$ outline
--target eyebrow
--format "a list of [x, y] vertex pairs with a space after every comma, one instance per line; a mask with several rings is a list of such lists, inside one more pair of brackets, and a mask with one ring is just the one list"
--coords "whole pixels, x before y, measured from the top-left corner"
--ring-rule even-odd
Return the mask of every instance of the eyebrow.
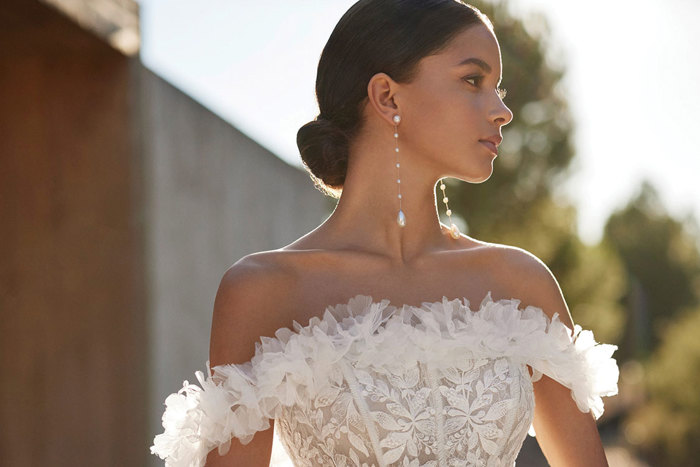
[[491, 73], [492, 69], [490, 65], [481, 59], [473, 57], [472, 58], [468, 58], [463, 60], [459, 62], [456, 66], [461, 66], [472, 63], [480, 67], [486, 71], [487, 73]]
[[[455, 67], [463, 66], [469, 64], [474, 64], [478, 66], [486, 71], [486, 73], [491, 73], [492, 69], [490, 65], [482, 59], [474, 57], [470, 57], [463, 60], [458, 63]], [[501, 81], [502, 77], [499, 81], [499, 86]]]

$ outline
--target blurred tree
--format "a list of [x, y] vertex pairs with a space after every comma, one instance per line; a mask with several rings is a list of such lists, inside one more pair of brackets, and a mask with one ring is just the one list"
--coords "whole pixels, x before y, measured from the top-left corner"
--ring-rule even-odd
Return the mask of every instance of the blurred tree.
[[[489, 183], [471, 184], [447, 179], [450, 206], [455, 213], [464, 213], [466, 220], [453, 214], [463, 231], [479, 239], [518, 246], [534, 253], [548, 265], [558, 280], [576, 323], [593, 330], [598, 341], [619, 344], [616, 360], [645, 357], [653, 350], [660, 336], [665, 335], [661, 348], [648, 365], [647, 385], [651, 398], [637, 414], [627, 419], [625, 435], [661, 465], [693, 465], [699, 454], [700, 444], [691, 442], [700, 438], [700, 397], [697, 388], [700, 384], [700, 310], [684, 313], [682, 308], [697, 306], [700, 295], [700, 229], [692, 215], [681, 222], [667, 214], [649, 182], [641, 183], [640, 194], [608, 219], [602, 241], [596, 245], [585, 245], [577, 235], [576, 208], [559, 190], [567, 178], [575, 153], [572, 142], [573, 123], [561, 82], [565, 65], [551, 58], [550, 29], [543, 14], [533, 13], [523, 20], [511, 17], [505, 0], [471, 2], [491, 18], [501, 47], [503, 67], [503, 85], [508, 91], [505, 102], [515, 115], [513, 121], [503, 129], [504, 140]], [[669, 320], [683, 315], [679, 324], [666, 328]]]
[[[565, 172], [574, 156], [571, 138], [573, 124], [565, 97], [561, 91], [560, 81], [564, 73], [563, 66], [550, 63], [545, 59], [545, 52], [548, 48], [549, 30], [545, 17], [535, 12], [527, 19], [530, 29], [525, 30], [525, 22], [510, 15], [506, 1], [470, 2], [492, 18], [501, 49], [503, 70], [503, 85], [508, 91], [504, 101], [513, 112], [514, 118], [503, 130], [504, 139], [495, 163], [494, 172], [487, 182], [478, 185], [458, 183], [448, 190], [461, 212], [468, 213], [468, 231], [492, 238], [498, 237], [511, 231], [513, 226], [530, 222], [532, 208], [544, 199], [552, 197], [554, 189], [569, 175]], [[495, 222], [494, 212], [500, 222]]]
[[625, 357], [646, 358], [657, 344], [666, 326], [681, 308], [700, 304], [700, 251], [695, 234], [697, 226], [692, 216], [682, 222], [667, 214], [654, 188], [648, 181], [644, 181], [637, 196], [623, 208], [615, 212], [609, 217], [604, 230], [604, 237], [619, 253], [623, 260], [630, 279], [630, 288], [624, 300], [629, 311], [630, 324], [625, 335]]
[[520, 247], [532, 252], [548, 265], [558, 280], [576, 323], [593, 330], [598, 341], [618, 343], [625, 325], [624, 309], [619, 302], [626, 289], [624, 269], [616, 251], [607, 245], [587, 246], [578, 238], [575, 206], [558, 191], [569, 174], [568, 168], [575, 155], [571, 139], [574, 125], [560, 80], [564, 74], [564, 64], [557, 64], [547, 53], [552, 51], [549, 42], [550, 31], [546, 18], [541, 13], [533, 13], [523, 20], [512, 17], [505, 1], [469, 1], [492, 19], [501, 49], [503, 70], [503, 85], [508, 91], [504, 101], [513, 112], [514, 118], [503, 130], [504, 139], [494, 166], [494, 172], [486, 184], [465, 184], [448, 178], [450, 205], [454, 212], [464, 213], [468, 221], [459, 218], [463, 231], [477, 238]]
[[623, 429], [626, 439], [646, 455], [653, 465], [674, 466], [697, 465], [700, 457], [700, 403], [700, 339], [700, 307], [685, 310], [677, 311], [676, 319], [664, 332], [660, 346], [651, 358], [646, 366], [645, 378], [649, 396], [649, 401], [625, 420]]

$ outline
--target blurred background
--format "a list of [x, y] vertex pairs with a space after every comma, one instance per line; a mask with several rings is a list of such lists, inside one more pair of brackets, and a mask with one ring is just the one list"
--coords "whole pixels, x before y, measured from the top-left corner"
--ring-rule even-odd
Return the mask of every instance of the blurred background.
[[[0, 306], [0, 457], [5, 466], [163, 465], [148, 449], [160, 427], [164, 399], [206, 366], [214, 295], [224, 271], [245, 254], [282, 247], [322, 223], [336, 203], [316, 190], [301, 164], [295, 141], [298, 128], [318, 115], [314, 92], [317, 59], [336, 22], [355, 1], [248, 0], [5, 0], [0, 8]], [[696, 129], [700, 124], [700, 56], [690, 50], [700, 42], [700, 3], [694, 0], [582, 2], [547, 0], [471, 1], [492, 19], [501, 46], [506, 103], [514, 113], [489, 182], [477, 185], [449, 179], [450, 206], [461, 231], [479, 239], [522, 247], [540, 257], [558, 278], [575, 322], [594, 331], [597, 341], [616, 344], [620, 373], [619, 395], [604, 399], [607, 409], [598, 424], [611, 466], [695, 466], [700, 455], [700, 312], [700, 157]], [[517, 466], [547, 466], [534, 439], [527, 438]], [[276, 438], [272, 465], [290, 465]]]

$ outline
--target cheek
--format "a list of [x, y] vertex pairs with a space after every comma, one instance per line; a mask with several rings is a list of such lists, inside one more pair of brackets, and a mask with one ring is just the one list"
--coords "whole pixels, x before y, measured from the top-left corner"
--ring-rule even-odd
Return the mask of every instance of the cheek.
[[[476, 103], [459, 90], [447, 89], [443, 86], [431, 88], [426, 87], [424, 91], [411, 97], [413, 104], [407, 113], [410, 118], [411, 125], [405, 127], [405, 140], [421, 153], [428, 155], [434, 153], [441, 154], [464, 151], [465, 146], [469, 145], [470, 141], [477, 142], [477, 114]], [[401, 139], [401, 127], [399, 127], [399, 139]]]
[[423, 131], [425, 136], [433, 141], [433, 143], [448, 151], [452, 148], [462, 149], [473, 140], [479, 140], [476, 134], [478, 130], [475, 110], [466, 100], [458, 101], [453, 99], [435, 105], [431, 114], [424, 119]]

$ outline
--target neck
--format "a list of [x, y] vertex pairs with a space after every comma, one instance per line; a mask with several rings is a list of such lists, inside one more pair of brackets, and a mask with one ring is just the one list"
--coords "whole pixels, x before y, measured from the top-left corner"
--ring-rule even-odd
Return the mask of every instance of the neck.
[[[405, 265], [426, 254], [453, 244], [456, 240], [450, 237], [447, 227], [441, 225], [435, 197], [435, 187], [438, 177], [424, 165], [418, 166], [410, 161], [417, 159], [402, 152], [399, 157], [400, 167], [396, 168], [396, 155], [393, 144], [378, 148], [374, 143], [373, 150], [366, 148], [355, 148], [350, 158], [342, 195], [333, 213], [321, 226], [332, 243], [342, 248], [351, 248], [378, 254], [389, 258], [394, 264]], [[400, 178], [401, 207], [406, 219], [406, 225], [402, 227], [397, 221], [399, 210], [399, 185], [396, 178]]]

